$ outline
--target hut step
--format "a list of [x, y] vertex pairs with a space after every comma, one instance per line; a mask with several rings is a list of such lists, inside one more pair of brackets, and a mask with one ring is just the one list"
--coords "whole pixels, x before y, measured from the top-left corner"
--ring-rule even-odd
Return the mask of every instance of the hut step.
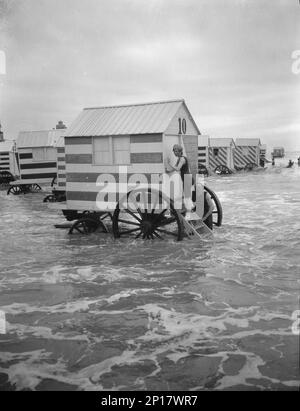
[[187, 219], [186, 218], [182, 216], [182, 220], [185, 231], [188, 237], [188, 238], [195, 237], [202, 238], [200, 231], [204, 227], [204, 223], [198, 217], [197, 220]]

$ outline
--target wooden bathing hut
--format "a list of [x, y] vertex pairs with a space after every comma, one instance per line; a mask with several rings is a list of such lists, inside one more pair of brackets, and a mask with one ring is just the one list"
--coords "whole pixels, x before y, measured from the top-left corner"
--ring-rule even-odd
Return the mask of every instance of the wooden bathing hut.
[[234, 161], [236, 169], [241, 169], [257, 167], [260, 165], [261, 141], [259, 138], [237, 138], [235, 142], [236, 147], [234, 151]]
[[210, 171], [219, 174], [231, 174], [234, 170], [234, 158], [235, 144], [233, 138], [210, 138], [209, 143], [208, 154], [209, 152], [208, 162]]
[[23, 131], [19, 133], [17, 141], [17, 148], [19, 161], [20, 175], [19, 179], [12, 183], [8, 193], [19, 194], [22, 192], [37, 191], [41, 189], [40, 184], [50, 185], [57, 175], [57, 152], [56, 145], [58, 140], [65, 132], [65, 130], [57, 129], [51, 129], [53, 130], [31, 131]]
[[14, 176], [18, 176], [19, 172], [17, 154], [16, 149], [15, 142], [10, 140], [5, 140], [0, 142], [0, 173], [1, 171], [5, 171], [10, 173]]
[[[94, 108], [86, 108], [73, 123], [65, 136], [66, 186], [67, 208], [75, 210], [97, 209], [96, 200], [99, 189], [96, 184], [99, 175], [109, 173], [119, 180], [119, 166], [127, 166], [128, 179], [132, 174], [139, 173], [144, 174], [150, 184], [150, 177], [164, 173], [167, 157], [174, 157], [172, 150], [175, 143], [183, 145], [193, 174], [197, 173], [198, 164], [197, 151], [199, 130], [183, 99], [159, 102]], [[116, 207], [108, 202], [106, 207]]]

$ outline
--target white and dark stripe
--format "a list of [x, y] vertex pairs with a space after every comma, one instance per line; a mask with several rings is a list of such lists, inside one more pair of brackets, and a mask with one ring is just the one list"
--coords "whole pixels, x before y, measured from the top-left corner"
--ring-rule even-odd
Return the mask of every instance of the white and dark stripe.
[[[97, 165], [93, 164], [93, 142], [92, 137], [65, 137], [65, 169], [63, 169], [62, 152], [58, 155], [58, 179], [62, 185], [65, 178], [67, 202], [68, 209], [95, 209], [97, 194], [101, 189], [96, 184], [98, 177], [102, 174], [109, 174], [114, 177], [117, 184], [121, 178], [118, 172], [121, 165], [114, 164], [110, 165]], [[130, 136], [130, 163], [127, 167], [128, 174], [124, 178], [127, 182], [133, 174], [143, 174], [147, 180], [147, 184], [151, 184], [151, 176], [154, 172], [159, 182], [159, 174], [164, 171], [163, 158], [163, 149], [162, 134], [147, 134], [143, 135], [134, 135]], [[123, 188], [118, 186], [113, 188], [124, 196]], [[107, 203], [107, 207], [112, 206], [108, 198]], [[115, 204], [113, 204], [113, 209], [115, 208]]]
[[65, 147], [57, 147], [57, 189], [60, 191], [65, 191], [66, 187], [66, 170], [65, 151]]
[[[243, 146], [236, 146], [235, 150], [234, 151], [234, 156], [235, 166], [239, 167], [243, 167], [247, 164], [252, 163], [259, 165], [259, 161], [257, 153], [257, 147], [251, 146], [241, 147]], [[244, 153], [243, 149], [247, 149], [248, 153], [246, 156]]]
[[209, 150], [209, 166], [212, 171], [218, 166], [223, 165], [228, 167], [228, 150], [230, 150], [230, 148], [224, 147], [215, 147], [216, 150], [217, 148], [218, 150], [218, 156], [214, 155], [214, 149], [213, 147], [210, 147]]
[[50, 183], [55, 176], [56, 178], [57, 170], [57, 165], [56, 161], [41, 161], [39, 162], [33, 161], [32, 153], [32, 149], [28, 148], [23, 148], [25, 149], [19, 148], [19, 158], [20, 178], [21, 182], [23, 180], [27, 182], [27, 180], [33, 181], [37, 183]]

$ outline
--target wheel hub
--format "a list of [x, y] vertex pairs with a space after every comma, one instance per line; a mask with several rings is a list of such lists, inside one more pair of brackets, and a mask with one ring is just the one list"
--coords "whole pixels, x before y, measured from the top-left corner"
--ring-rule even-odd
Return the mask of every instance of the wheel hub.
[[147, 235], [152, 233], [153, 229], [153, 225], [151, 221], [147, 220], [143, 220], [141, 223], [141, 229], [143, 233]]

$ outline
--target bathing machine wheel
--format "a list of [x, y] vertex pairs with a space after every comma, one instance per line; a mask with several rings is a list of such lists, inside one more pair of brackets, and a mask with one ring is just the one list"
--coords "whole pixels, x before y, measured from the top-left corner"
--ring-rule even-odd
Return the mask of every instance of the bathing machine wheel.
[[204, 186], [204, 190], [209, 194], [211, 199], [214, 204], [215, 207], [213, 213], [212, 212], [213, 220], [213, 224], [219, 227], [222, 225], [223, 213], [222, 207], [220, 201], [217, 196], [215, 192], [206, 186]]
[[39, 184], [31, 184], [31, 188], [30, 186], [29, 191], [33, 192], [37, 192], [41, 190], [41, 188]]
[[81, 217], [75, 221], [72, 225], [69, 230], [69, 234], [81, 234], [85, 235], [93, 233], [97, 231], [98, 232], [108, 233], [108, 229], [106, 225], [103, 221], [105, 217], [106, 217], [108, 213], [102, 214], [104, 213], [96, 213], [98, 212], [92, 213], [86, 213]]
[[249, 162], [251, 163], [247, 163], [244, 168], [245, 171], [251, 171], [259, 167], [258, 166], [256, 163]]
[[56, 196], [53, 194], [49, 194], [51, 195], [47, 195], [43, 200], [44, 203], [49, 202], [56, 202], [57, 200], [56, 201]]
[[179, 211], [175, 209], [171, 200], [160, 191], [145, 188], [131, 191], [120, 200], [117, 205], [113, 215], [113, 233], [115, 238], [131, 237], [137, 239], [174, 239], [178, 241], [183, 239], [184, 230]]
[[32, 192], [37, 192], [41, 190], [41, 187], [39, 186], [40, 185], [35, 183], [33, 184], [23, 184], [11, 185], [7, 192], [7, 195], [11, 194], [11, 193], [15, 195], [24, 194]]
[[207, 167], [203, 164], [198, 164], [198, 174], [203, 175], [207, 177], [209, 176], [209, 173]]
[[9, 185], [9, 183], [15, 180], [14, 176], [8, 171], [4, 170], [0, 170], [0, 186], [5, 186]]
[[22, 193], [22, 191], [20, 186], [10, 186], [7, 192], [7, 195], [11, 194], [16, 195], [18, 195]]
[[232, 171], [225, 165], [219, 165], [215, 168], [214, 172], [217, 174], [222, 175], [227, 175], [232, 174]]

